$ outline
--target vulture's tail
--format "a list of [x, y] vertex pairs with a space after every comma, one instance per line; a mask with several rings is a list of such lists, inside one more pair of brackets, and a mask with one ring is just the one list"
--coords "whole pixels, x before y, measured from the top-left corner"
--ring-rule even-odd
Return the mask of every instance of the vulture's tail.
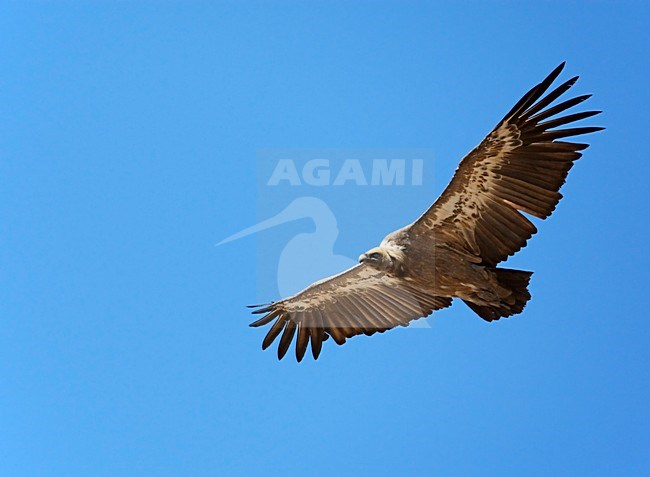
[[502, 317], [506, 317], [521, 313], [531, 296], [527, 288], [533, 272], [499, 268], [493, 269], [496, 274], [499, 285], [503, 288], [505, 292], [498, 303], [493, 305], [478, 305], [469, 301], [464, 301], [468, 306], [482, 318], [487, 321], [497, 320]]

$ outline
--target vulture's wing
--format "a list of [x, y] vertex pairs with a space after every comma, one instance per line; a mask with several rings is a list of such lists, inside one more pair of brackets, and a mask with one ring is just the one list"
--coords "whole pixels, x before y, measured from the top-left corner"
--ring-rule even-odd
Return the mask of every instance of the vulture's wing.
[[310, 341], [313, 357], [318, 358], [324, 340], [330, 335], [338, 345], [343, 344], [347, 338], [360, 334], [372, 335], [377, 332], [382, 332], [400, 325], [405, 326], [412, 320], [427, 316], [434, 310], [446, 307], [452, 303], [450, 298], [434, 296], [420, 288], [412, 281], [397, 277], [366, 264], [359, 264], [342, 273], [315, 283], [296, 295], [257, 309], [253, 313], [265, 313], [263, 317], [250, 325], [256, 327], [275, 321], [263, 341], [262, 348], [266, 349], [282, 333], [278, 349], [279, 360], [285, 355], [295, 334], [297, 334], [296, 359], [301, 362]]
[[470, 260], [492, 266], [518, 251], [536, 231], [535, 227], [519, 210], [543, 219], [549, 216], [562, 196], [558, 192], [575, 160], [581, 157], [581, 152], [589, 145], [562, 141], [558, 139], [600, 131], [602, 127], [577, 127], [561, 129], [556, 128], [596, 115], [601, 111], [588, 111], [551, 118], [586, 100], [590, 95], [579, 96], [548, 107], [574, 84], [579, 77], [571, 78], [544, 96], [547, 90], [563, 69], [563, 62], [543, 81], [531, 89], [512, 109], [487, 137], [462, 160], [450, 183], [439, 198], [422, 217], [408, 229], [412, 239], [437, 235], [455, 248], [466, 252]]

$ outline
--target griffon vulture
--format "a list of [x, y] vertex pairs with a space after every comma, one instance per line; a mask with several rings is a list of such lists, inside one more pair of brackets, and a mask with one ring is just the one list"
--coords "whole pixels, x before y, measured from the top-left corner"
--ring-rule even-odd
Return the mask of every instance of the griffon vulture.
[[264, 350], [279, 336], [278, 357], [283, 358], [296, 336], [295, 357], [301, 362], [310, 343], [314, 359], [318, 358], [324, 341], [330, 337], [339, 345], [355, 335], [380, 333], [423, 317], [452, 304], [452, 299], [459, 298], [484, 320], [491, 321], [521, 313], [531, 296], [527, 288], [532, 272], [496, 267], [499, 263], [520, 250], [537, 229], [522, 212], [541, 219], [548, 218], [562, 197], [558, 191], [565, 181], [569, 170], [589, 144], [566, 142], [566, 138], [600, 131], [601, 127], [561, 127], [601, 113], [597, 110], [560, 115], [591, 96], [583, 95], [551, 105], [574, 85], [578, 77], [571, 78], [546, 94], [564, 67], [563, 62], [545, 79], [525, 94], [478, 146], [463, 158], [450, 183], [431, 207], [413, 223], [387, 235], [380, 245], [362, 254], [357, 265], [337, 275], [318, 281], [297, 294], [266, 305], [253, 306], [253, 313], [265, 315], [250, 325], [256, 327], [273, 323], [261, 345]]

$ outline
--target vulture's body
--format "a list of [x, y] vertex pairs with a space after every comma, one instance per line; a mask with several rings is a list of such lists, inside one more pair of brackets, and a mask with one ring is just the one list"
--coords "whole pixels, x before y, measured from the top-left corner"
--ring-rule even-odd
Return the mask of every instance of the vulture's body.
[[319, 356], [323, 341], [331, 336], [336, 343], [342, 344], [352, 336], [385, 331], [399, 325], [405, 326], [412, 320], [427, 316], [433, 311], [450, 306], [453, 298], [460, 298], [483, 319], [490, 321], [520, 313], [529, 299], [528, 285], [532, 272], [498, 268], [497, 264], [521, 249], [536, 231], [535, 226], [521, 211], [543, 220], [551, 214], [561, 197], [559, 190], [574, 162], [588, 145], [560, 140], [568, 137], [599, 131], [600, 127], [557, 128], [599, 113], [590, 111], [554, 117], [590, 97], [581, 96], [550, 106], [578, 80], [573, 77], [544, 96], [563, 68], [563, 63], [524, 96], [484, 140], [462, 160], [451, 182], [436, 202], [415, 222], [388, 235], [379, 246], [361, 255], [358, 265], [338, 275], [319, 281], [295, 295], [256, 309], [263, 317], [250, 326], [261, 326], [274, 322], [263, 341], [264, 350], [282, 333], [278, 349], [278, 357], [283, 358], [296, 335], [296, 358], [301, 361], [310, 342], [314, 359]]

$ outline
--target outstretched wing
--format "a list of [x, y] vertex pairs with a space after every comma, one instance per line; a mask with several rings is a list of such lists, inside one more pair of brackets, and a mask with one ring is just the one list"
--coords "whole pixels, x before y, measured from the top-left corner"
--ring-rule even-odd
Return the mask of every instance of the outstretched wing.
[[323, 341], [331, 336], [338, 345], [345, 343], [346, 339], [359, 334], [371, 335], [377, 332], [383, 332], [399, 325], [406, 326], [412, 320], [427, 316], [434, 310], [451, 305], [451, 298], [434, 296], [417, 286], [415, 282], [395, 276], [362, 263], [340, 274], [315, 283], [296, 295], [257, 309], [252, 313], [266, 313], [263, 317], [250, 325], [256, 327], [275, 321], [263, 341], [262, 348], [265, 349], [282, 333], [278, 349], [278, 358], [283, 359], [296, 333], [296, 359], [301, 362], [310, 341], [314, 360], [319, 356]]
[[588, 145], [557, 140], [598, 131], [602, 127], [578, 127], [562, 129], [557, 128], [600, 113], [600, 111], [587, 111], [549, 119], [588, 99], [591, 95], [579, 96], [548, 107], [577, 81], [578, 77], [571, 78], [542, 98], [564, 67], [563, 62], [543, 81], [531, 89], [512, 109], [487, 137], [462, 160], [451, 182], [439, 198], [424, 215], [407, 230], [412, 239], [437, 236], [455, 248], [463, 251], [475, 262], [493, 266], [521, 249], [536, 231], [535, 227], [520, 211], [545, 220], [552, 212], [563, 195], [558, 192], [574, 162]]

